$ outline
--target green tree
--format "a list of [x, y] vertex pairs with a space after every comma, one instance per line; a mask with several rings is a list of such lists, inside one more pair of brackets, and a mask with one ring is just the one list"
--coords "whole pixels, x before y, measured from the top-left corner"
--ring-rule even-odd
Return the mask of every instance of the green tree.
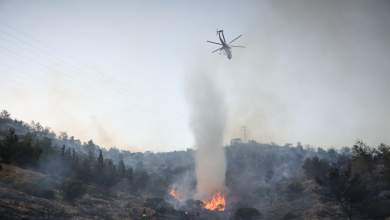
[[86, 183], [93, 181], [92, 169], [91, 168], [91, 163], [89, 159], [83, 159], [77, 173], [78, 178], [84, 182], [88, 182]]
[[[343, 157], [343, 160], [328, 167], [326, 171], [322, 170], [327, 166], [318, 165], [321, 163], [315, 159], [314, 165], [308, 166], [308, 163], [305, 162], [306, 167], [305, 174], [314, 179], [319, 187], [315, 190], [320, 196], [321, 200], [326, 203], [329, 202], [338, 204], [341, 210], [349, 220], [352, 220], [354, 215], [360, 212], [364, 203], [368, 197], [368, 191], [364, 183], [359, 175], [351, 171], [352, 164], [351, 160], [346, 160]], [[310, 170], [306, 168], [310, 166]]]
[[116, 167], [112, 161], [113, 160], [106, 160], [106, 163], [104, 167], [103, 174], [103, 186], [108, 187], [110, 187], [117, 183], [119, 178], [118, 179], [118, 175]]
[[134, 187], [136, 191], [140, 191], [146, 188], [148, 184], [150, 178], [148, 173], [143, 169], [136, 169], [134, 173], [133, 186]]
[[71, 154], [72, 160], [73, 162], [77, 162], [78, 161], [78, 157], [76, 153], [75, 148], [72, 148], [72, 153]]
[[365, 173], [369, 174], [373, 169], [375, 165], [374, 157], [375, 153], [375, 149], [371, 148], [371, 147], [361, 141], [359, 141], [353, 146], [352, 151], [352, 171], [357, 174], [361, 173]]
[[62, 145], [61, 150], [61, 155], [64, 160], [65, 156], [66, 146], [64, 145]]
[[62, 184], [61, 189], [63, 196], [63, 198], [67, 201], [73, 202], [78, 198], [82, 197], [85, 193], [86, 191], [86, 187], [84, 183], [83, 182], [76, 179], [71, 179], [67, 180]]
[[28, 132], [25, 136], [20, 137], [16, 134], [15, 129], [11, 128], [5, 138], [1, 145], [0, 152], [0, 156], [4, 163], [14, 163], [18, 165], [25, 166], [35, 166], [39, 160], [42, 150], [37, 143], [34, 142], [34, 138], [32, 134]]
[[89, 159], [91, 163], [94, 159], [95, 161], [95, 158], [96, 146], [92, 140], [89, 140], [87, 144], [83, 146], [87, 149], [86, 150], [88, 155], [88, 161]]
[[25, 135], [23, 139], [14, 146], [14, 150], [15, 152], [13, 156], [13, 161], [17, 164], [23, 166], [36, 166], [42, 152], [42, 150], [38, 144], [34, 143], [33, 137], [31, 133], [29, 133]]
[[123, 159], [120, 159], [119, 163], [118, 164], [118, 173], [120, 177], [120, 178], [124, 178], [126, 175], [126, 169]]
[[6, 110], [2, 110], [0, 113], [0, 119], [6, 120], [10, 119], [10, 115], [11, 116], [9, 112]]
[[304, 171], [307, 177], [315, 179], [321, 179], [328, 170], [330, 166], [328, 161], [322, 160], [317, 157], [312, 157], [314, 158], [308, 158], [304, 161], [303, 168]]
[[353, 175], [350, 166], [344, 170], [339, 169], [334, 167], [330, 169], [326, 182], [322, 184], [324, 190], [321, 197], [325, 200], [333, 201], [339, 204], [342, 210], [349, 220], [352, 220], [355, 212], [358, 212], [367, 196], [367, 190], [361, 179], [359, 175]]
[[133, 168], [131, 167], [129, 167], [126, 172], [126, 177], [131, 185], [132, 183], [133, 185], [134, 175]]
[[16, 135], [15, 130], [16, 129], [10, 128], [7, 135], [6, 134], [5, 140], [4, 140], [2, 145], [3, 145], [0, 150], [0, 154], [2, 159], [4, 163], [11, 163], [14, 158], [17, 151], [16, 146], [19, 140], [19, 137]]
[[99, 150], [99, 155], [97, 161], [97, 172], [99, 172], [103, 171], [104, 165], [104, 159], [102, 154], [102, 150]]
[[384, 181], [389, 188], [390, 188], [390, 147], [389, 145], [381, 144], [380, 145], [378, 148], [378, 159], [382, 161], [383, 163], [383, 177]]

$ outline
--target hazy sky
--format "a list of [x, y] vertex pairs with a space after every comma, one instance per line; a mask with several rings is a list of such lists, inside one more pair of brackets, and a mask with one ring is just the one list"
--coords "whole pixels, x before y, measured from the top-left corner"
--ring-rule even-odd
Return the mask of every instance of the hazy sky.
[[[194, 143], [189, 124], [189, 109], [184, 90], [191, 74], [207, 74], [214, 79], [227, 105], [227, 129], [225, 135], [226, 143], [233, 137], [241, 137], [241, 126], [247, 127], [249, 137], [261, 142], [292, 143], [300, 141], [306, 144], [325, 146], [340, 146], [353, 144], [358, 138], [372, 144], [390, 141], [390, 1], [383, 0], [369, 1], [358, 0], [224, 1], [8, 1], [1, 0], [0, 5], [0, 108], [9, 110], [14, 117], [28, 122], [34, 120], [50, 127], [55, 131], [64, 131], [83, 140], [94, 139], [98, 144], [130, 149], [162, 151], [192, 147]], [[239, 34], [245, 35], [237, 42], [248, 47], [234, 50], [232, 61], [211, 52], [215, 47], [204, 41], [217, 39], [215, 34], [216, 28], [223, 28], [229, 40]]]

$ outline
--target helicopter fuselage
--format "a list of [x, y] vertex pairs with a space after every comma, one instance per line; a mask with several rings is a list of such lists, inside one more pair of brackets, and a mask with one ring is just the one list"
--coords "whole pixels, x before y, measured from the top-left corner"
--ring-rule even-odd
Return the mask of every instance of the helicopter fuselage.
[[226, 42], [225, 35], [224, 37], [223, 31], [218, 31], [218, 33], [219, 39], [222, 45], [222, 49], [223, 49], [228, 59], [231, 59], [232, 57], [231, 48]]
[[241, 37], [243, 35], [240, 35], [232, 39], [231, 41], [227, 42], [223, 32], [223, 30], [217, 30], [217, 35], [220, 42], [216, 42], [207, 40], [206, 42], [221, 46], [218, 48], [213, 50], [211, 53], [220, 52], [224, 53], [224, 55], [226, 55], [229, 60], [232, 58], [232, 48], [234, 47], [245, 48], [244, 46], [238, 45], [233, 45], [232, 43]]

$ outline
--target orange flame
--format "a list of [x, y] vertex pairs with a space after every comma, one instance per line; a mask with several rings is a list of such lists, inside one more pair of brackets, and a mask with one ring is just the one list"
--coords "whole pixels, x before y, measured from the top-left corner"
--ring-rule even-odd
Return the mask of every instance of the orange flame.
[[211, 211], [224, 211], [226, 206], [226, 202], [225, 197], [222, 192], [216, 192], [218, 193], [214, 194], [212, 198], [208, 200], [203, 201], [203, 207]]
[[175, 197], [175, 199], [180, 201], [182, 198], [181, 194], [176, 190], [177, 189], [172, 188], [169, 193], [174, 199]]

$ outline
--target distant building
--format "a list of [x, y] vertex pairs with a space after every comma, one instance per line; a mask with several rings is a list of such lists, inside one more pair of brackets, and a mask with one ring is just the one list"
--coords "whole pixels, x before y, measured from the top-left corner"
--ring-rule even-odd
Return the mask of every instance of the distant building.
[[248, 144], [257, 144], [257, 141], [253, 140], [248, 140]]
[[242, 144], [243, 143], [241, 138], [233, 138], [232, 140], [231, 138], [230, 144], [233, 145]]

